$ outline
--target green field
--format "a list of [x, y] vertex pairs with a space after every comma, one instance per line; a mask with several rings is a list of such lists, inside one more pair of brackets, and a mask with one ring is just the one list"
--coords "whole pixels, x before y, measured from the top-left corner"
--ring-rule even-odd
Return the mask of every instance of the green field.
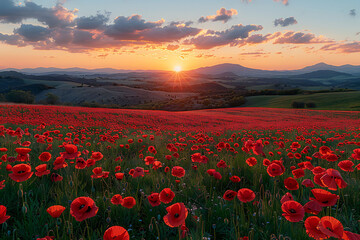
[[247, 102], [242, 106], [249, 107], [258, 107], [281, 108], [291, 108], [291, 104], [293, 101], [304, 102], [304, 103], [313, 102], [317, 105], [315, 109], [332, 110], [345, 110], [360, 111], [360, 91], [355, 91], [353, 92], [340, 92], [324, 93], [320, 93], [305, 95], [288, 95], [282, 96], [278, 95], [270, 96], [252, 96], [246, 98]]

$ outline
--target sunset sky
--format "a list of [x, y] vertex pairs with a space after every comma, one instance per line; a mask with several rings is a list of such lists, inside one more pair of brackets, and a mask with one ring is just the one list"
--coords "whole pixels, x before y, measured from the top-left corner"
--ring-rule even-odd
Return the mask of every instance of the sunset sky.
[[253, 68], [282, 70], [300, 68], [320, 62], [336, 65], [351, 64], [360, 66], [360, 0], [242, 0], [183, 0], [179, 1], [167, 0], [62, 0], [57, 1], [47, 0], [20, 1], [16, 0], [0, 0], [0, 68], [68, 67], [99, 68], [171, 70], [178, 66], [185, 70], [222, 63], [234, 63]]

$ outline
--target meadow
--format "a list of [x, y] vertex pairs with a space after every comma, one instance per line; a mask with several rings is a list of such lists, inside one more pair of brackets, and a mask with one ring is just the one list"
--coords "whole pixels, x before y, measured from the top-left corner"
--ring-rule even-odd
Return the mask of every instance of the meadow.
[[162, 240], [173, 239], [254, 239], [360, 239], [360, 207], [359, 203], [360, 159], [360, 112], [300, 110], [296, 109], [240, 108], [176, 112], [25, 105], [0, 105], [0, 239], [105, 239], [158, 239]]
[[360, 101], [359, 103], [360, 95], [360, 91], [354, 91], [352, 92], [338, 92], [322, 93], [293, 95], [283, 96], [252, 96], [246, 98], [247, 102], [243, 106], [250, 107], [258, 107], [281, 108], [290, 108], [293, 101], [295, 101], [307, 103], [312, 102], [316, 104], [316, 109], [327, 110], [333, 110], [356, 111], [360, 111]]

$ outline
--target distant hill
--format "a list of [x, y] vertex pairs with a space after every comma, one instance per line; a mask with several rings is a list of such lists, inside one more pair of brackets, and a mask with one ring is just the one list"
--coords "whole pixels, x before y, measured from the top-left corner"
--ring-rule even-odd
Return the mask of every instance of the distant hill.
[[[233, 78], [238, 76], [243, 77], [286, 77], [322, 70], [336, 71], [360, 76], [360, 66], [350, 65], [335, 66], [324, 63], [320, 63], [295, 70], [274, 71], [250, 68], [238, 64], [226, 63], [216, 65], [203, 67], [187, 71], [186, 73], [204, 75], [218, 75], [222, 77]], [[148, 70], [132, 70], [108, 68], [89, 69], [73, 67], [75, 68], [48, 68], [40, 67], [38, 68], [26, 68], [22, 69], [10, 68], [0, 70], [1, 71], [16, 71], [24, 74], [39, 75], [63, 74], [76, 76], [83, 75], [104, 75], [113, 74], [136, 73], [164, 73], [172, 71]]]
[[220, 64], [212, 66], [199, 68], [190, 71], [188, 72], [200, 74], [214, 75], [218, 75], [226, 73], [231, 73], [240, 76], [263, 76], [261, 77], [276, 75], [282, 74], [282, 72], [276, 71], [272, 71], [257, 69], [248, 68], [238, 64], [224, 63], [225, 64]]
[[291, 71], [289, 72], [298, 73], [304, 73], [321, 70], [326, 70], [342, 72], [352, 74], [360, 74], [360, 66], [351, 65], [347, 64], [347, 65], [338, 66], [330, 65], [322, 62], [311, 66], [309, 66], [305, 67], [301, 69]]
[[[189, 71], [187, 72], [208, 75], [214, 75], [219, 76], [234, 75], [238, 76], [257, 77], [288, 77], [301, 74], [309, 73], [317, 71], [333, 71], [342, 73], [347, 74], [351, 74], [360, 75], [360, 66], [349, 65], [335, 66], [324, 63], [320, 63], [310, 66], [305, 67], [301, 69], [294, 70], [274, 71], [258, 69], [248, 68], [238, 64], [225, 63], [206, 67], [203, 67]], [[326, 72], [320, 73], [318, 75], [322, 74], [326, 75]], [[330, 73], [327, 74], [331, 75]]]
[[315, 71], [303, 74], [292, 76], [294, 78], [303, 78], [307, 79], [312, 78], [317, 78], [324, 79], [336, 77], [352, 77], [353, 75], [346, 73], [336, 71], [328, 70], [319, 70]]
[[46, 68], [40, 67], [38, 68], [25, 68], [23, 69], [9, 68], [1, 70], [0, 68], [0, 71], [13, 71], [20, 72], [25, 74], [42, 75], [57, 74], [78, 75], [100, 74], [113, 74], [119, 73], [140, 72], [158, 72], [154, 70], [126, 70], [122, 69], [104, 68], [93, 69], [77, 68], [78, 67], [70, 68]]

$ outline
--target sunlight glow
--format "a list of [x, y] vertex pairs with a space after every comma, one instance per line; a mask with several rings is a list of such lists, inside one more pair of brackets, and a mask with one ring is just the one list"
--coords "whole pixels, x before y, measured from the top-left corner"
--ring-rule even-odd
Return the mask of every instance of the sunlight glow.
[[175, 66], [174, 69], [174, 71], [178, 73], [179, 72], [181, 72], [182, 68], [181, 70], [181, 66]]

